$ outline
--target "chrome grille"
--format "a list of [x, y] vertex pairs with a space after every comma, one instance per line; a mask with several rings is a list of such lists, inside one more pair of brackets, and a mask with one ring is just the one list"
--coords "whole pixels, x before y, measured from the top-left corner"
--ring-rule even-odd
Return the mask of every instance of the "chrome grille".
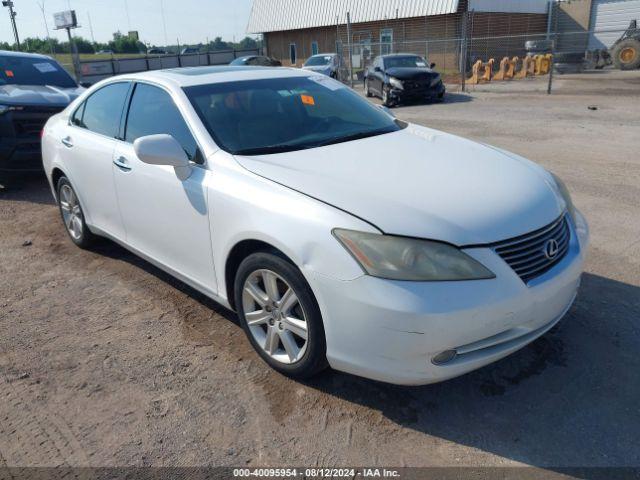
[[[518, 237], [494, 244], [493, 249], [502, 259], [506, 261], [519, 276], [526, 283], [541, 275], [549, 270], [564, 258], [569, 248], [570, 236], [570, 230], [565, 214], [551, 224], [536, 231]], [[548, 255], [546, 248], [551, 245], [557, 248], [555, 255]]]

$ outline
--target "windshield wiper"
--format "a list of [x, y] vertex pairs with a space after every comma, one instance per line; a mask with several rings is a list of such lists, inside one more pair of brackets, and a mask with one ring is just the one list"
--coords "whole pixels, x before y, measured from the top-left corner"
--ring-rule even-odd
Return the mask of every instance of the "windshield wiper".
[[395, 129], [386, 128], [370, 131], [360, 132], [348, 135], [331, 138], [313, 145], [316, 147], [329, 145], [362, 139], [396, 131]]
[[238, 150], [232, 153], [235, 155], [255, 155], [270, 154], [281, 153], [308, 148], [311, 147], [307, 145], [293, 144], [277, 144], [261, 147], [257, 147]]

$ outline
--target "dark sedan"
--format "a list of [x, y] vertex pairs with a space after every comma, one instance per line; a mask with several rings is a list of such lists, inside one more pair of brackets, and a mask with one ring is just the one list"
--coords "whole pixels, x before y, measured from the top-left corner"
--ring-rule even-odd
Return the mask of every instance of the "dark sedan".
[[385, 106], [390, 107], [403, 103], [412, 101], [435, 100], [443, 99], [446, 90], [439, 73], [434, 70], [435, 64], [428, 65], [426, 60], [418, 55], [408, 54], [392, 54], [376, 57], [371, 66], [367, 68], [364, 78], [364, 86], [365, 92], [368, 97], [376, 96], [381, 98]]
[[264, 56], [252, 55], [250, 56], [245, 56], [237, 58], [230, 63], [230, 65], [258, 66], [282, 66], [281, 62], [277, 60], [270, 57]]

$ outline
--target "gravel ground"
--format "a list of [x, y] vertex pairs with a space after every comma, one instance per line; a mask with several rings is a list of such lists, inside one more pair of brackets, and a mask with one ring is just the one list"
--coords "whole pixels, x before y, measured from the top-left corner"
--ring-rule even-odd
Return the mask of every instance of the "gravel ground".
[[477, 87], [471, 96], [452, 93], [444, 104], [396, 108], [401, 118], [506, 148], [535, 160], [564, 178], [592, 227], [592, 245], [580, 295], [564, 321], [547, 335], [510, 357], [478, 371], [444, 383], [416, 388], [396, 387], [329, 371], [310, 382], [294, 382], [270, 370], [251, 349], [233, 314], [107, 240], [90, 252], [79, 250], [67, 238], [44, 180], [33, 180], [20, 189], [0, 192], [0, 465], [35, 466], [253, 465], [258, 466], [315, 465], [459, 466], [534, 465], [551, 469], [561, 466], [640, 466], [638, 435], [640, 428], [640, 197], [640, 73], [563, 77], [554, 96]]

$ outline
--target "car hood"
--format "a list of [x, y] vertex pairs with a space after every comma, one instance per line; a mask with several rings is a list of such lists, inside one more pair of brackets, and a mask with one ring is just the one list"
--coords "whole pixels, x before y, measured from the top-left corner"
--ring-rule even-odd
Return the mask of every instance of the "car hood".
[[388, 75], [397, 78], [401, 80], [429, 80], [436, 77], [438, 73], [430, 69], [426, 68], [419, 68], [389, 68], [384, 72]]
[[49, 106], [66, 106], [83, 92], [84, 88], [80, 87], [72, 88], [63, 88], [52, 86], [24, 85], [13, 85], [9, 84], [0, 86], [0, 104], [11, 105], [26, 105]]
[[540, 228], [550, 223], [561, 214], [565, 206], [554, 185], [551, 177], [542, 167], [515, 155], [445, 133], [410, 124], [406, 129], [360, 140], [294, 152], [262, 156], [236, 157], [237, 161], [250, 171], [351, 213], [373, 224], [385, 233], [445, 241], [460, 246], [484, 244], [514, 237]]

